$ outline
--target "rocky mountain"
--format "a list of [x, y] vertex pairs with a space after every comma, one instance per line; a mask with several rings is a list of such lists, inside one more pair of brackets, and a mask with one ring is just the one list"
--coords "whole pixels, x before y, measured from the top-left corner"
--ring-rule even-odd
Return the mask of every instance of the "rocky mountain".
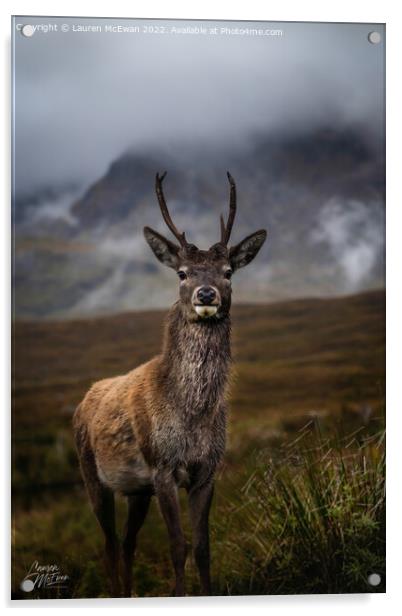
[[343, 294], [384, 285], [384, 164], [382, 149], [367, 140], [357, 128], [336, 131], [329, 128], [310, 133], [285, 136], [257, 136], [238, 151], [206, 154], [189, 145], [178, 153], [128, 152], [112, 163], [104, 176], [80, 192], [65, 190], [46, 199], [31, 197], [29, 206], [15, 199], [15, 313], [22, 317], [66, 317], [151, 307], [162, 307], [174, 300], [176, 289], [173, 273], [157, 263], [143, 239], [142, 228], [146, 223], [168, 234], [160, 215], [154, 191], [155, 171], [169, 170], [164, 185], [169, 207], [178, 226], [185, 228], [188, 239], [203, 248], [214, 243], [219, 237], [219, 214], [228, 210], [227, 168], [235, 178], [238, 189], [238, 212], [233, 238], [234, 243], [258, 227], [268, 228], [268, 240], [253, 266], [238, 273], [234, 281], [236, 301], [270, 301], [284, 298]]

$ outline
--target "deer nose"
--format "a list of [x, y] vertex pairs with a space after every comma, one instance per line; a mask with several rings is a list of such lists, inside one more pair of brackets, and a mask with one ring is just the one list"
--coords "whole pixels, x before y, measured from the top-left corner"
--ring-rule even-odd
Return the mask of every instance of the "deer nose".
[[202, 286], [197, 292], [197, 300], [198, 300], [204, 305], [210, 305], [216, 298], [216, 292], [214, 288], [210, 286]]

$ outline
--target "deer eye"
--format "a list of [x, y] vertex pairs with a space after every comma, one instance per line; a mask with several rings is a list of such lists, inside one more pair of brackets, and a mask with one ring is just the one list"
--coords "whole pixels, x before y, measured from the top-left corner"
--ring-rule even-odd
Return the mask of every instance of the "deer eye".
[[224, 277], [229, 280], [231, 279], [233, 273], [232, 270], [228, 269], [230, 270], [226, 270], [224, 274]]
[[185, 280], [187, 278], [187, 274], [183, 271], [181, 270], [177, 272], [178, 276], [181, 281]]

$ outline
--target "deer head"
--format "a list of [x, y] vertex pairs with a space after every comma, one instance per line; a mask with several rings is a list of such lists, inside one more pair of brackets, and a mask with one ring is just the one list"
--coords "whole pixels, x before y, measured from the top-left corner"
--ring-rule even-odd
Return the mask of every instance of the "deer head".
[[144, 227], [144, 235], [155, 256], [165, 265], [175, 270], [179, 279], [179, 292], [181, 305], [188, 320], [196, 321], [208, 318], [221, 319], [229, 314], [231, 302], [231, 276], [236, 270], [249, 264], [257, 254], [266, 239], [267, 232], [262, 229], [251, 234], [236, 245], [229, 248], [228, 245], [236, 213], [236, 186], [231, 174], [227, 172], [230, 185], [229, 215], [226, 224], [222, 215], [220, 219], [221, 239], [207, 250], [202, 250], [187, 242], [184, 232], [179, 231], [172, 220], [167, 207], [162, 186], [166, 171], [162, 176], [156, 175], [156, 192], [163, 218], [178, 243], [174, 243], [149, 227]]

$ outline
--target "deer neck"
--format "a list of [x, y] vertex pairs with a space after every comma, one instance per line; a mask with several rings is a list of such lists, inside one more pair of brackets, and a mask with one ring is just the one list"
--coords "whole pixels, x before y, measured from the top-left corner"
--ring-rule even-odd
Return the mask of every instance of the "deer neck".
[[231, 359], [230, 336], [230, 320], [228, 316], [218, 320], [209, 320], [193, 322], [187, 321], [182, 312], [179, 301], [170, 310], [167, 318], [162, 356], [162, 363], [164, 370], [165, 394], [175, 411], [182, 415], [191, 417], [212, 414], [217, 410], [219, 403], [224, 401], [225, 392]]

